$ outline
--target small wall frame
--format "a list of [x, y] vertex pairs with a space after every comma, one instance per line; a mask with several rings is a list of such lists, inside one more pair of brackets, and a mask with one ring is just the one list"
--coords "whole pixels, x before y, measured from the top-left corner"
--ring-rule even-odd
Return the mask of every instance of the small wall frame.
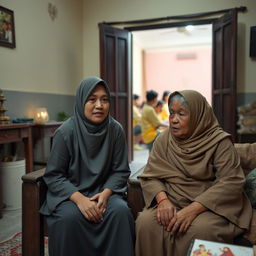
[[1, 6], [0, 7], [0, 46], [2, 46], [10, 48], [14, 48], [16, 47], [15, 36], [14, 16], [14, 12], [13, 11]]

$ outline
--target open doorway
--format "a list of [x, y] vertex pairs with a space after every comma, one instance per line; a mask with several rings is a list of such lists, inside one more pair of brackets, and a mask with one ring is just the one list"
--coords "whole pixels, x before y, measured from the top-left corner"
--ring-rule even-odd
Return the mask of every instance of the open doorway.
[[[158, 92], [158, 100], [162, 100], [164, 91], [172, 91], [189, 89], [198, 91], [205, 96], [210, 105], [212, 105], [212, 24], [204, 24], [202, 25], [194, 25], [166, 28], [137, 31], [132, 31], [132, 72], [133, 94], [139, 95], [140, 103], [145, 102], [146, 91], [151, 90]], [[134, 155], [139, 154], [135, 151], [142, 148], [134, 144]], [[133, 120], [137, 119], [133, 115]]]
[[[110, 87], [112, 105], [111, 110], [111, 115], [121, 123], [127, 136], [129, 161], [133, 159], [132, 105], [132, 94], [133, 90], [131, 68], [132, 63], [131, 52], [132, 45], [131, 34], [135, 31], [140, 31], [152, 29], [169, 28], [192, 25], [212, 24], [212, 104], [214, 112], [222, 128], [233, 136], [236, 141], [236, 64], [237, 32], [237, 13], [246, 11], [244, 6], [239, 8], [227, 9], [213, 12], [176, 16], [145, 20], [121, 22], [99, 23], [100, 41], [100, 69], [101, 77], [109, 83]], [[139, 24], [143, 25], [133, 25], [129, 27], [122, 27], [126, 24]], [[170, 19], [175, 20], [179, 20], [178, 22], [168, 23]], [[114, 27], [121, 24], [122, 28]], [[216, 16], [213, 18], [206, 18], [212, 16]], [[201, 75], [197, 78], [200, 80]], [[162, 22], [167, 20], [167, 23]]]
[[212, 24], [204, 24], [202, 25], [186, 26], [138, 31], [132, 31], [132, 61], [133, 93], [140, 95], [144, 100], [146, 90], [155, 90], [162, 96], [163, 91], [167, 90], [171, 91], [189, 89], [197, 90], [204, 95], [210, 104], [212, 104]]

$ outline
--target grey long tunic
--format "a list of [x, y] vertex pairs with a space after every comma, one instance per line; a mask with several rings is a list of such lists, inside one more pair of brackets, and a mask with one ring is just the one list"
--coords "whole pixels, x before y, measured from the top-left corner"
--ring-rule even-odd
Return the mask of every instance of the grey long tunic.
[[79, 191], [83, 193], [87, 196], [91, 196], [101, 191], [105, 188], [109, 188], [116, 193], [124, 193], [126, 189], [127, 180], [130, 174], [127, 156], [127, 152], [125, 139], [123, 131], [119, 123], [112, 118], [109, 130], [106, 135], [105, 141], [110, 141], [108, 149], [108, 152], [103, 152], [95, 157], [86, 157], [86, 155], [81, 155], [78, 145], [78, 138], [74, 134], [74, 123], [72, 118], [68, 120], [59, 128], [54, 136], [52, 149], [50, 157], [48, 161], [44, 179], [48, 187], [47, 198], [41, 209], [41, 214], [50, 215], [59, 203], [69, 198], [74, 192]]
[[[109, 130], [106, 134], [105, 141], [111, 141], [108, 151], [93, 159], [93, 156], [86, 159], [79, 153], [77, 138], [74, 134], [74, 122], [72, 118], [64, 123], [57, 131], [54, 137], [53, 142], [52, 151], [48, 162], [44, 179], [48, 187], [47, 198], [40, 210], [42, 214], [47, 215], [47, 220], [49, 231], [49, 251], [50, 255], [112, 255], [133, 255], [134, 225], [134, 221], [131, 212], [123, 198], [126, 190], [126, 185], [130, 172], [127, 157], [124, 134], [120, 124], [111, 118], [111, 124]], [[68, 199], [73, 192], [79, 191], [87, 196], [91, 196], [103, 190], [105, 188], [109, 188], [114, 192], [110, 199], [102, 222], [96, 224], [85, 219], [75, 204]]]

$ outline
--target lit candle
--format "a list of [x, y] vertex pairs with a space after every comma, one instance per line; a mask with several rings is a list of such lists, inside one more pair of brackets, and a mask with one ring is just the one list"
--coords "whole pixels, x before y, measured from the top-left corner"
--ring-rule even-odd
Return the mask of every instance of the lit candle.
[[37, 108], [36, 111], [34, 122], [39, 124], [43, 124], [49, 121], [49, 118], [48, 113], [46, 109], [47, 108]]

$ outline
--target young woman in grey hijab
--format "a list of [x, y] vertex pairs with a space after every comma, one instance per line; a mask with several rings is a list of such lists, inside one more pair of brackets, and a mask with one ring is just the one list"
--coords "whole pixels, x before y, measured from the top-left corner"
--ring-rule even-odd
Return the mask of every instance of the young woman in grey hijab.
[[127, 180], [130, 174], [125, 137], [123, 130], [120, 124], [109, 115], [110, 103], [110, 93], [106, 82], [96, 77], [89, 77], [81, 82], [76, 94], [74, 113], [55, 133], [50, 157], [48, 161], [44, 179], [48, 187], [47, 198], [41, 209], [41, 213], [46, 215], [49, 233], [49, 256], [91, 255], [96, 256], [133, 255], [134, 229], [134, 221], [130, 210], [124, 198], [127, 186]]

